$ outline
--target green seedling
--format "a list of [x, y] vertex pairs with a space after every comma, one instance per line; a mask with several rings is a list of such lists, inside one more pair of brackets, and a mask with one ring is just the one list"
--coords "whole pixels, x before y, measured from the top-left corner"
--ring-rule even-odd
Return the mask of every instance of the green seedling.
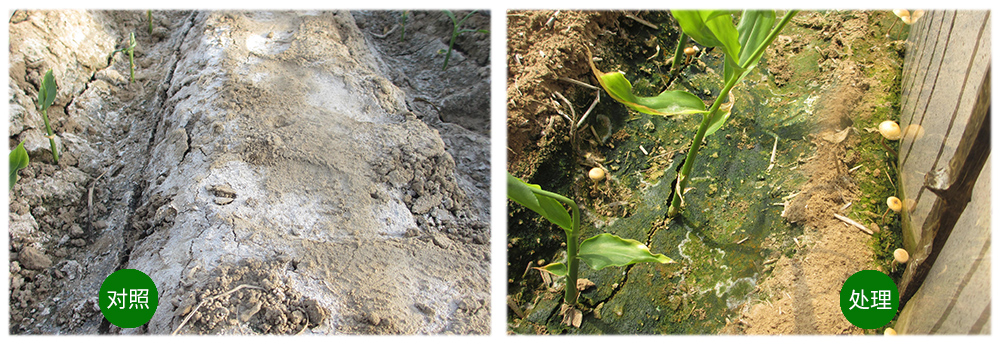
[[129, 55], [130, 74], [130, 83], [134, 82], [134, 73], [135, 69], [134, 56], [134, 48], [136, 47], [137, 43], [135, 39], [134, 33], [133, 31], [130, 35], [128, 46], [117, 50], [113, 51], [112, 56], [118, 52], [123, 52]]
[[675, 216], [683, 206], [683, 192], [686, 188], [703, 139], [717, 131], [729, 118], [736, 97], [730, 93], [759, 61], [766, 49], [798, 11], [790, 11], [775, 25], [775, 11], [743, 10], [738, 26], [733, 24], [732, 16], [737, 11], [711, 10], [676, 10], [672, 13], [685, 34], [703, 46], [719, 48], [725, 55], [723, 73], [724, 87], [709, 109], [705, 110], [704, 103], [695, 95], [685, 91], [666, 91], [654, 97], [642, 97], [632, 93], [632, 86], [621, 73], [603, 73], [596, 68], [591, 60], [591, 66], [601, 85], [613, 98], [634, 110], [653, 115], [669, 116], [687, 114], [703, 114], [703, 119], [694, 137], [688, 154], [679, 172], [668, 212], [669, 217]]
[[401, 36], [400, 41], [404, 41], [405, 39], [405, 28], [408, 17], [410, 13], [408, 10], [403, 12], [401, 15]]
[[153, 22], [151, 12], [151, 10], [147, 10], [148, 28], [148, 33], [151, 34], [152, 34], [153, 30]]
[[467, 19], [471, 17], [477, 11], [472, 11], [466, 15], [459, 21], [452, 12], [448, 10], [444, 10], [444, 13], [453, 21], [453, 29], [451, 38], [444, 62], [442, 70], [446, 70], [450, 59], [455, 41], [460, 34], [470, 32], [475, 32], [489, 34], [489, 30], [475, 29], [461, 29], [461, 27]]
[[10, 167], [10, 179], [9, 190], [12, 189], [18, 179], [18, 172], [29, 164], [29, 158], [27, 153], [23, 146], [23, 142], [20, 142], [18, 146], [9, 153]]
[[54, 161], [58, 166], [59, 156], [55, 140], [55, 136], [51, 128], [49, 119], [47, 115], [47, 109], [52, 105], [57, 94], [57, 86], [51, 69], [46, 72], [43, 78], [42, 83], [39, 89], [38, 97], [37, 101], [43, 118], [46, 129], [47, 137], [49, 140]]
[[[641, 262], [672, 263], [673, 260], [661, 254], [652, 254], [645, 245], [635, 240], [626, 239], [607, 233], [600, 234], [580, 242], [581, 233], [580, 214], [579, 208], [575, 202], [564, 196], [541, 189], [539, 185], [529, 184], [508, 173], [507, 182], [507, 192], [508, 198], [537, 213], [550, 222], [562, 228], [566, 235], [567, 258], [566, 263], [557, 262], [538, 268], [554, 275], [566, 277], [563, 312], [565, 324], [579, 325], [579, 321], [573, 318], [583, 314], [575, 307], [578, 299], [577, 280], [580, 260], [597, 270], [612, 266], [625, 266]], [[567, 211], [564, 204], [569, 206], [572, 212]]]

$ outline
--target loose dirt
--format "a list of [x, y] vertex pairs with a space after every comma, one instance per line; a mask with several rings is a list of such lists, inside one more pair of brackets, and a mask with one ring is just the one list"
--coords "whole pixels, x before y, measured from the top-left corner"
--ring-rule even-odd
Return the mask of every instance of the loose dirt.
[[[861, 45], [862, 40], [882, 41], [883, 28], [870, 26], [876, 22], [867, 11], [821, 13], [807, 12], [794, 19], [799, 26], [819, 28], [813, 35], [797, 35], [773, 48], [778, 56], [785, 56], [799, 44], [793, 43], [830, 37], [832, 44], [820, 54], [826, 58], [820, 61], [820, 67], [826, 69], [823, 82], [830, 89], [824, 95], [817, 112], [817, 124], [812, 141], [816, 146], [816, 155], [803, 167], [810, 178], [797, 197], [791, 200], [786, 209], [786, 218], [791, 222], [804, 224], [805, 232], [796, 242], [800, 249], [791, 257], [783, 256], [775, 264], [773, 275], [758, 286], [764, 301], [751, 306], [748, 313], [742, 314], [740, 321], [723, 330], [738, 333], [742, 331], [749, 334], [860, 334], [869, 333], [850, 324], [840, 310], [840, 290], [845, 280], [857, 271], [875, 268], [872, 252], [868, 245], [871, 236], [833, 217], [834, 213], [845, 214], [844, 210], [859, 206], [860, 191], [854, 176], [849, 170], [860, 163], [856, 154], [848, 154], [846, 149], [859, 143], [858, 135], [874, 135], [869, 131], [854, 126], [854, 122], [871, 122], [875, 116], [874, 108], [885, 104], [874, 103], [873, 98], [864, 93], [883, 94], [891, 91], [883, 81], [873, 78], [869, 70], [878, 67], [868, 61], [886, 64], [898, 63], [900, 57], [890, 53], [895, 42], [888, 41], [878, 48], [871, 49], [868, 56], [855, 53], [852, 48]], [[773, 74], [787, 75], [787, 63], [775, 57]]]
[[[465, 52], [488, 51], [488, 43], [464, 42], [452, 58], [454, 77], [440, 78], [440, 56], [424, 54], [405, 67], [393, 64], [397, 52], [380, 50], [374, 32], [388, 26], [372, 17], [395, 18], [399, 13], [220, 11], [154, 11], [152, 35], [144, 11], [17, 11], [11, 18], [11, 146], [24, 139], [32, 160], [10, 195], [11, 333], [172, 333], [299, 333], [340, 334], [487, 333], [489, 328], [489, 289], [488, 137], [481, 118], [489, 118], [488, 107], [470, 111], [448, 105], [443, 99], [488, 100], [488, 60], [467, 57]], [[105, 276], [122, 267], [148, 272], [158, 287], [161, 304], [148, 325], [123, 330], [100, 320], [97, 291]], [[33, 103], [40, 74], [52, 67], [60, 87], [56, 103], [49, 111], [63, 156], [58, 167], [45, 160], [49, 153]], [[407, 46], [445, 49], [451, 32], [412, 30]], [[135, 83], [129, 83], [129, 62], [123, 54], [110, 55], [134, 29], [137, 38]], [[399, 83], [416, 70], [442, 86], [419, 93]], [[443, 13], [420, 13], [409, 19], [414, 28], [450, 22]], [[446, 104], [435, 107], [412, 107], [416, 97]], [[242, 285], [248, 286], [224, 297], [216, 297]]]

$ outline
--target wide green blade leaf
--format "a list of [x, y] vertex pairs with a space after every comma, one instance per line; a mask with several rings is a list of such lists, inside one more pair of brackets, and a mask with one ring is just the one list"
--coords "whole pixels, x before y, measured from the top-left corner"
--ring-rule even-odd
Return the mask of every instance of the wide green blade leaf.
[[9, 154], [10, 166], [10, 183], [9, 190], [12, 189], [18, 178], [18, 171], [26, 167], [30, 161], [27, 153], [23, 146], [23, 141]]
[[599, 270], [609, 266], [625, 266], [641, 262], [672, 263], [673, 260], [661, 254], [652, 254], [645, 245], [635, 240], [628, 239], [624, 239], [608, 233], [604, 233], [585, 240], [581, 243], [578, 254], [578, 258], [594, 269]]
[[754, 52], [762, 45], [767, 43], [766, 39], [774, 26], [775, 14], [773, 10], [748, 10], [744, 11], [737, 28], [739, 35], [739, 43], [741, 47], [737, 65], [734, 61], [727, 60], [724, 69], [724, 74], [725, 80], [735, 77], [743, 78], [757, 63], [760, 57], [753, 61], [749, 61]]
[[667, 90], [654, 97], [644, 97], [636, 96], [636, 104], [641, 108], [651, 109], [654, 112], [645, 112], [654, 115], [662, 115], [666, 116], [673, 115], [679, 115], [701, 113], [707, 113], [704, 102], [700, 98], [693, 94], [682, 90]]
[[527, 183], [512, 175], [508, 172], [508, 190], [507, 194], [508, 198], [526, 207], [542, 216], [544, 218], [568, 231], [572, 229], [572, 220], [570, 215], [566, 209], [562, 204], [553, 198], [535, 193], [531, 189], [542, 190], [539, 185], [531, 184]]
[[697, 42], [705, 46], [721, 48], [727, 59], [732, 59], [736, 63], [741, 50], [738, 31], [732, 21], [731, 15], [736, 11], [720, 10], [671, 10], [672, 14], [685, 33]]
[[39, 90], [38, 101], [42, 111], [43, 111], [50, 107], [56, 97], [57, 89], [52, 71], [50, 68], [43, 77], [43, 80]]
[[534, 268], [536, 269], [543, 270], [557, 276], [566, 276], [568, 273], [568, 269], [566, 265], [562, 263], [556, 262], [558, 263], [552, 263], [545, 266], [539, 267]]
[[652, 115], [660, 115], [665, 116], [702, 113], [707, 113], [704, 102], [695, 95], [685, 91], [675, 90], [667, 90], [654, 97], [645, 97], [634, 95], [631, 83], [620, 72], [605, 73], [596, 68], [588, 47], [588, 60], [594, 74], [605, 91], [615, 100], [636, 111]]
[[671, 13], [686, 34], [700, 44], [712, 47], [720, 47], [728, 54], [738, 54], [739, 48], [738, 35], [730, 17], [736, 11], [724, 10], [672, 10]]
[[[775, 18], [775, 12], [772, 10], [746, 10], [743, 14], [737, 28], [739, 35], [739, 43], [741, 47], [740, 57], [739, 61], [741, 65], [746, 65], [748, 59], [758, 47], [766, 43], [766, 39], [774, 26]], [[756, 64], [756, 61], [751, 61], [751, 64]]]

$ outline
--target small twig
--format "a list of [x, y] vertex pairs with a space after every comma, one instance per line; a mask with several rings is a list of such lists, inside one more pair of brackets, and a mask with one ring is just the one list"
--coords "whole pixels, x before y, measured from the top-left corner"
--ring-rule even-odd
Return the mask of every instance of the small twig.
[[775, 164], [775, 160], [776, 148], [778, 142], [778, 138], [779, 137], [775, 136], [775, 140], [773, 146], [770, 158], [770, 164], [768, 168], [767, 167], [767, 172], [768, 172], [773, 168]]
[[296, 336], [300, 335], [305, 332], [305, 331], [308, 327], [310, 324], [308, 320], [309, 319], [304, 319], [306, 320], [306, 324], [305, 325], [296, 335]]
[[550, 99], [555, 106], [555, 109], [558, 114], [562, 116], [566, 119], [568, 123], [573, 123], [574, 121], [570, 116], [566, 114], [561, 110], [561, 106], [559, 102], [553, 99]]
[[848, 173], [853, 172], [863, 166], [864, 165], [860, 164], [848, 170]]
[[238, 286], [233, 289], [222, 294], [207, 298], [203, 299], [182, 321], [180, 325], [173, 331], [171, 335], [176, 335], [181, 329], [197, 311], [201, 306], [207, 302], [216, 300], [217, 299], [231, 294], [243, 288], [251, 288], [255, 289], [264, 290], [263, 288], [247, 284], [243, 284]]
[[656, 45], [656, 52], [651, 56], [646, 59], [648, 61], [654, 58], [659, 55], [660, 51], [660, 46], [658, 45]]
[[856, 227], [862, 231], [870, 235], [873, 235], [873, 232], [863, 225], [847, 217], [835, 213], [832, 215], [838, 219]]
[[750, 237], [751, 236], [747, 236], [747, 237], [735, 243], [738, 245], [743, 243], [747, 241]]
[[639, 145], [640, 150], [645, 154], [643, 155], [647, 155], [648, 156], [649, 154], [645, 148], [641, 145]]
[[598, 91], [597, 90], [595, 99], [576, 125], [576, 127], [578, 127], [587, 119], [589, 115], [596, 106], [600, 100], [600, 91]]
[[880, 144], [889, 152], [893, 154], [893, 156], [898, 158], [898, 154], [895, 150], [890, 147], [885, 143], [885, 139], [884, 137], [880, 137]]
[[637, 17], [637, 16], [628, 13], [624, 13], [626, 17], [636, 21], [637, 22], [651, 28], [655, 30], [659, 30], [659, 27], [647, 21]]
[[558, 10], [546, 21], [545, 26], [550, 28], [552, 27], [556, 16], [559, 15], [560, 11]]
[[841, 207], [839, 211], [843, 211], [852, 205], [852, 202], [848, 202], [848, 203]]
[[786, 201], [790, 200], [800, 194], [802, 192], [797, 192], [792, 194], [791, 194], [782, 198]]
[[893, 187], [893, 189], [896, 189], [896, 187], [893, 181], [891, 176], [889, 174], [887, 169], [882, 170], [884, 171], [891, 184]]
[[566, 77], [559, 77], [558, 80], [559, 80], [571, 83], [588, 88], [594, 90], [598, 90], [599, 88], [588, 83], [574, 79]]
[[[553, 93], [558, 96], [559, 100], [560, 98], [570, 110], [571, 114], [571, 117], [575, 120], [577, 117], [574, 109], [572, 105], [560, 92], [557, 91]], [[570, 123], [573, 123], [573, 120], [571, 120]]]
[[396, 24], [387, 32], [381, 35], [373, 33], [371, 34], [374, 36], [380, 39], [384, 39], [394, 32], [399, 26], [400, 25]]
[[590, 125], [586, 126], [589, 128], [591, 132], [594, 136], [596, 140], [601, 140], [601, 136], [597, 133], [593, 126], [588, 126]]

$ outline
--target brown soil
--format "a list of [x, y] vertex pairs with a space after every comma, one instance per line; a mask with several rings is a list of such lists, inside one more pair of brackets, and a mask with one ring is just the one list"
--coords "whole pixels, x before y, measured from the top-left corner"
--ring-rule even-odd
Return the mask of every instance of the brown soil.
[[[840, 310], [840, 285], [855, 272], [872, 268], [872, 253], [867, 244], [871, 236], [833, 217], [833, 213], [846, 214], [858, 199], [858, 187], [848, 170], [859, 162], [856, 157], [849, 157], [845, 150], [858, 142], [858, 135], [867, 131], [852, 126], [859, 116], [870, 117], [875, 106], [864, 94], [879, 84], [878, 80], [866, 78], [865, 67], [849, 50], [860, 40], [872, 38], [875, 34], [869, 26], [869, 16], [867, 12], [852, 11], [836, 13], [828, 17], [812, 12], [802, 13], [793, 20], [796, 25], [822, 27], [817, 36], [831, 38], [832, 43], [822, 54], [828, 58], [819, 63], [830, 69], [822, 81], [828, 88], [817, 110], [817, 125], [812, 141], [816, 146], [815, 156], [803, 167], [810, 179], [797, 196], [787, 203], [785, 216], [791, 222], [804, 224], [805, 232], [796, 241], [799, 248], [793, 257], [782, 256], [776, 263], [772, 275], [758, 286], [763, 300], [750, 306], [737, 322], [723, 329], [724, 333], [771, 334], [862, 334], [867, 332], [849, 323]], [[786, 75], [788, 63], [775, 58], [770, 71], [776, 75]], [[787, 49], [801, 41], [819, 38], [802, 35], [774, 48], [779, 51]], [[874, 59], [888, 57], [877, 55], [882, 51], [876, 51]]]
[[[507, 99], [508, 170], [522, 172], [526, 179], [532, 175], [539, 160], [559, 142], [568, 140], [568, 123], [556, 113], [559, 107], [552, 96], [557, 91], [569, 99], [575, 99], [578, 94], [592, 94], [591, 90], [560, 80], [560, 76], [593, 84], [585, 47], [591, 46], [600, 36], [614, 34], [605, 30], [617, 26], [618, 12], [595, 12], [561, 11], [550, 27], [545, 25], [555, 11], [509, 11], [508, 16], [508, 64]], [[588, 104], [574, 104], [582, 112]]]
[[[843, 209], [846, 204], [857, 201], [858, 188], [848, 170], [858, 163], [857, 157], [848, 158], [846, 151], [866, 130], [852, 127], [852, 116], [870, 116], [873, 107], [865, 93], [877, 80], [866, 79], [865, 66], [853, 58], [852, 46], [876, 34], [868, 27], [869, 15], [864, 12], [802, 12], [794, 19], [792, 25], [810, 29], [804, 34], [789, 34], [776, 41], [768, 53], [766, 65], [778, 85], [784, 85], [794, 78], [815, 78], [827, 90], [820, 100], [812, 139], [817, 153], [802, 167], [810, 179], [798, 195], [787, 203], [786, 216], [790, 222], [801, 224], [805, 229], [803, 234], [795, 239], [798, 248], [791, 257], [783, 256], [775, 263], [772, 275], [764, 278], [758, 286], [757, 300], [743, 307], [743, 313], [719, 332], [734, 334], [860, 334], [864, 331], [850, 324], [841, 314], [839, 303], [840, 285], [854, 272], [871, 268], [872, 254], [867, 245], [869, 236], [833, 217], [833, 213], [846, 214], [851, 208]], [[551, 28], [544, 25], [555, 11], [513, 11], [508, 14], [508, 119], [508, 170], [520, 177], [531, 178], [544, 164], [550, 164], [547, 156], [568, 139], [568, 125], [558, 113], [553, 94], [558, 91], [571, 100], [578, 94], [590, 94], [594, 91], [556, 79], [566, 77], [594, 84], [586, 64], [585, 44], [599, 47], [609, 41], [601, 36], [619, 33], [622, 23], [632, 21], [619, 12], [592, 12], [560, 11]], [[809, 40], [829, 40], [833, 42], [821, 54], [819, 75], [795, 75], [791, 62], [784, 57], [801, 51]], [[589, 104], [576, 104], [578, 112]]]

